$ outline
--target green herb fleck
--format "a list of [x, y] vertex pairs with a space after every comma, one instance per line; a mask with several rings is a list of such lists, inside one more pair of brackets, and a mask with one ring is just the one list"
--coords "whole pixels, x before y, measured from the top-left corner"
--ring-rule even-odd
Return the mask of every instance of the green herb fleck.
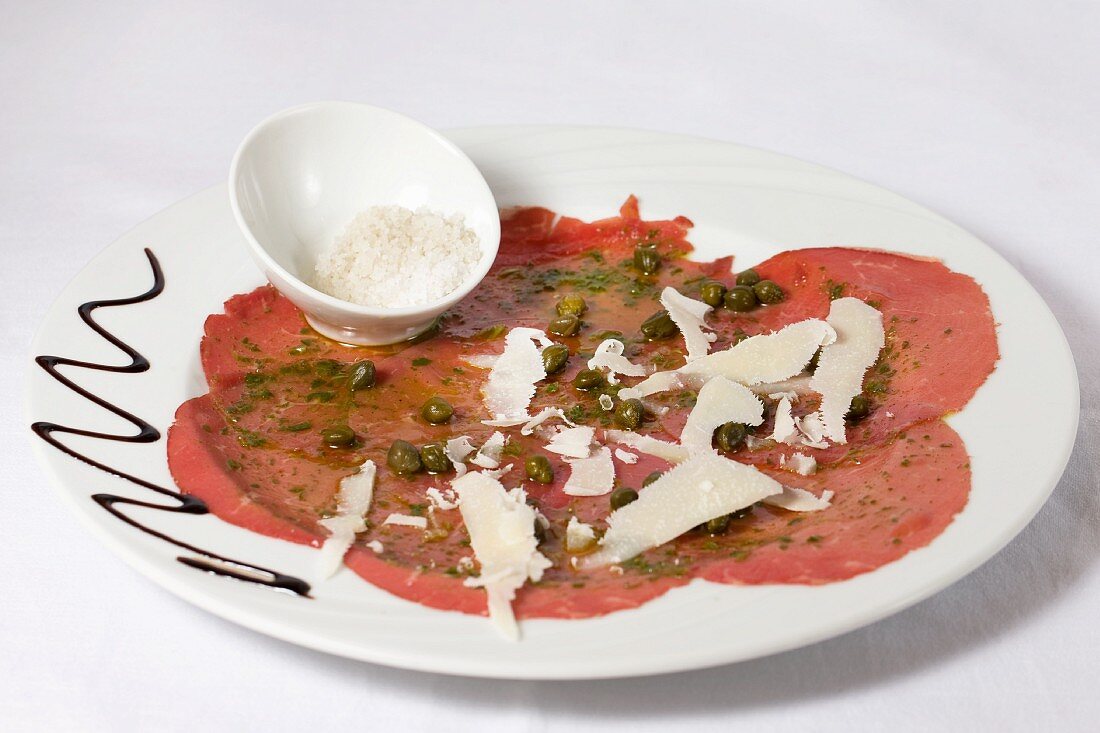
[[266, 444], [267, 441], [261, 436], [253, 432], [245, 430], [240, 430], [238, 436], [238, 441], [242, 446], [251, 448], [260, 447]]
[[566, 412], [566, 417], [573, 422], [583, 422], [588, 417], [587, 412], [584, 406], [578, 403], [570, 407]]
[[836, 300], [843, 297], [847, 283], [838, 283], [830, 279], [825, 282], [825, 290], [829, 296], [830, 300]]

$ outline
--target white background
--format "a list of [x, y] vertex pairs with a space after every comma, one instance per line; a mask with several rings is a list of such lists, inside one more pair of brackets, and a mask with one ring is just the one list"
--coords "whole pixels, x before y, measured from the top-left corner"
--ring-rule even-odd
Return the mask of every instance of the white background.
[[[1100, 372], [1100, 5], [1085, 2], [675, 3], [284, 3], [68, 4], [1, 0], [0, 13], [0, 341], [3, 516], [0, 520], [0, 728], [7, 730], [461, 730], [575, 731], [754, 730], [1091, 730], [1100, 718], [1100, 479], [1098, 387]], [[772, 149], [842, 169], [913, 198], [972, 230], [1020, 268], [1052, 306], [1074, 349], [1082, 382], [1082, 425], [1068, 471], [1044, 510], [1011, 545], [977, 572], [937, 596], [884, 622], [810, 648], [744, 664], [665, 677], [594, 683], [500, 683], [403, 672], [332, 658], [249, 632], [191, 607], [141, 578], [96, 542], [59, 503], [31, 456], [21, 395], [31, 334], [52, 298], [99, 250], [137, 222], [224, 177], [236, 143], [255, 122], [280, 108], [318, 99], [349, 99], [395, 108], [439, 128], [504, 123], [566, 123], [628, 126], [697, 134]], [[1020, 425], [1018, 450], [1041, 424]], [[752, 634], [752, 629], [714, 628], [716, 634]]]

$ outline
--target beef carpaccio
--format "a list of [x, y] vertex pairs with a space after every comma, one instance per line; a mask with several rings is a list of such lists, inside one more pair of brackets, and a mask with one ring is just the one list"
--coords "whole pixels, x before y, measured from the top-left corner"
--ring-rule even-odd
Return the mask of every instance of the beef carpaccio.
[[[625, 345], [624, 357], [650, 371], [677, 369], [686, 359], [680, 334], [649, 339], [640, 330], [667, 285], [696, 300], [704, 283], [736, 284], [732, 257], [702, 263], [688, 259], [690, 220], [644, 221], [632, 196], [614, 218], [587, 223], [535, 207], [505, 212], [498, 260], [481, 285], [417, 342], [382, 348], [351, 347], [328, 341], [311, 330], [296, 307], [268, 286], [232, 298], [207, 321], [200, 352], [210, 392], [181, 405], [169, 435], [169, 465], [180, 489], [201, 498], [223, 520], [266, 535], [319, 547], [329, 534], [320, 521], [333, 514], [340, 481], [369, 459], [379, 466], [373, 504], [344, 562], [358, 575], [395, 595], [436, 608], [485, 614], [486, 592], [463, 582], [479, 573], [460, 510], [433, 505], [427, 489], [447, 490], [455, 472], [397, 474], [386, 465], [387, 452], [395, 439], [421, 446], [464, 435], [481, 446], [497, 428], [487, 426], [482, 392], [488, 372], [478, 358], [501, 354], [505, 335], [513, 326], [547, 330], [562, 297], [582, 295], [586, 306], [576, 335], [548, 335], [571, 352], [565, 368], [538, 382], [529, 413], [558, 406], [573, 423], [603, 430], [618, 427], [607, 398], [640, 379], [628, 377], [584, 391], [573, 384], [600, 343], [615, 338]], [[610, 511], [609, 496], [574, 496], [563, 491], [571, 469], [561, 457], [546, 451], [548, 425], [525, 436], [518, 426], [499, 428], [509, 438], [499, 461], [516, 467], [499, 479], [508, 487], [521, 485], [548, 523], [537, 547], [552, 563], [540, 580], [520, 587], [513, 606], [517, 617], [583, 618], [637, 606], [697, 577], [724, 583], [827, 583], [871, 571], [931, 542], [966, 504], [971, 478], [964, 442], [941, 418], [963, 407], [993, 369], [998, 356], [994, 323], [986, 296], [975, 282], [936, 261], [877, 251], [833, 247], [787, 251], [752, 267], [758, 276], [781, 287], [782, 301], [741, 311], [717, 306], [705, 319], [716, 335], [710, 353], [808, 318], [825, 318], [837, 298], [857, 298], [881, 312], [886, 344], [864, 376], [861, 414], [850, 414], [846, 443], [811, 449], [770, 440], [777, 401], [763, 394], [765, 421], [724, 455], [754, 466], [785, 485], [833, 495], [826, 509], [796, 513], [763, 502], [612, 566], [582, 570], [565, 548], [566, 527], [573, 516], [600, 531]], [[686, 388], [650, 395], [638, 433], [675, 443], [698, 393]], [[645, 492], [645, 477], [670, 466], [662, 460], [634, 450], [635, 464], [615, 456], [615, 486]], [[420, 407], [433, 396], [450, 403], [454, 416], [438, 426], [423, 419]], [[376, 367], [374, 386], [353, 391], [348, 384], [351, 366], [369, 359]], [[525, 459], [545, 455], [554, 473], [550, 484], [525, 479]], [[336, 426], [352, 428], [354, 443], [339, 447], [326, 446], [320, 431]], [[804, 475], [783, 466], [795, 451], [815, 456], [816, 470]], [[426, 528], [383, 523], [391, 513], [426, 519]], [[817, 408], [815, 395], [803, 394], [794, 404], [797, 415]]]

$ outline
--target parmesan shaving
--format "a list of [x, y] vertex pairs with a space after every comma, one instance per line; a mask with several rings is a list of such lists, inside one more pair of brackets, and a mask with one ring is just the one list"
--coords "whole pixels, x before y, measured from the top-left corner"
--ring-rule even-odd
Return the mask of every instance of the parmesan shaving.
[[447, 489], [442, 493], [438, 488], [430, 487], [426, 491], [426, 495], [433, 506], [438, 509], [444, 511], [454, 510], [458, 508], [457, 497], [452, 489]]
[[[792, 378], [777, 382], [768, 382], [748, 385], [757, 395], [766, 395], [770, 397], [775, 394], [791, 396], [792, 402], [805, 395], [812, 393], [810, 386], [810, 376], [806, 374], [801, 374]], [[773, 397], [774, 400], [780, 397]]]
[[465, 465], [465, 460], [475, 449], [468, 436], [460, 436], [446, 441], [444, 449], [444, 453], [454, 466], [457, 477], [460, 477], [466, 473], [467, 469]]
[[485, 470], [481, 473], [495, 479], [499, 479], [508, 473], [514, 468], [514, 464], [508, 464], [500, 468], [492, 470]]
[[615, 469], [609, 448], [602, 446], [590, 457], [575, 459], [565, 459], [570, 466], [571, 472], [563, 488], [565, 494], [573, 496], [600, 496], [608, 493], [613, 489], [615, 474]]
[[582, 552], [590, 548], [596, 542], [596, 536], [592, 527], [578, 520], [576, 516], [572, 516], [566, 528], [566, 538], [565, 543], [566, 551], [572, 553]]
[[798, 488], [783, 486], [781, 494], [768, 497], [762, 500], [766, 504], [791, 511], [803, 512], [823, 510], [831, 506], [830, 501], [834, 494], [832, 491], [823, 491], [822, 496], [818, 498], [808, 491]]
[[485, 405], [494, 420], [528, 419], [528, 408], [535, 391], [535, 384], [546, 377], [540, 351], [535, 342], [548, 342], [544, 333], [536, 329], [516, 327], [506, 334], [504, 351], [495, 361], [482, 391]]
[[725, 350], [701, 357], [676, 370], [657, 372], [632, 387], [620, 390], [619, 395], [621, 399], [638, 398], [682, 387], [686, 384], [701, 385], [714, 376], [721, 376], [749, 387], [762, 394], [793, 391], [797, 393], [809, 391], [809, 379], [799, 376], [820, 346], [834, 342], [837, 334], [827, 322], [811, 319], [787, 326], [773, 333], [750, 337]]
[[426, 529], [427, 525], [427, 521], [426, 517], [406, 515], [397, 513], [392, 513], [384, 520], [383, 525], [404, 526], [421, 529]]
[[492, 354], [475, 354], [473, 355], [461, 355], [459, 358], [464, 362], [476, 368], [488, 370], [493, 368], [500, 355]]
[[614, 450], [614, 455], [625, 464], [632, 465], [638, 463], [638, 457], [636, 454], [625, 451], [619, 447]]
[[789, 457], [784, 455], [780, 457], [780, 466], [788, 469], [802, 475], [811, 475], [816, 472], [817, 466], [817, 461], [813, 456], [809, 456], [800, 452], [794, 452]]
[[606, 439], [633, 448], [637, 451], [663, 459], [673, 463], [685, 461], [688, 457], [688, 451], [683, 446], [673, 443], [656, 439], [646, 435], [641, 435], [631, 431], [615, 430], [606, 430], [604, 434]]
[[707, 355], [711, 343], [717, 339], [716, 335], [702, 330], [710, 328], [705, 322], [705, 316], [712, 308], [705, 303], [685, 296], [671, 287], [665, 287], [660, 297], [660, 301], [684, 337], [686, 349], [686, 361], [691, 362]]
[[525, 416], [526, 417], [487, 420], [481, 420], [482, 424], [493, 427], [513, 427], [519, 425], [523, 426], [520, 431], [522, 435], [530, 435], [539, 426], [550, 419], [556, 417], [562, 419], [567, 425], [574, 426], [573, 422], [568, 419], [560, 408], [548, 407], [543, 409], [533, 417]]
[[384, 546], [380, 541], [376, 540], [372, 540], [366, 543], [367, 547], [377, 554], [381, 554], [384, 550]]
[[475, 556], [481, 567], [480, 576], [467, 578], [465, 584], [470, 587], [485, 587], [490, 618], [505, 638], [518, 641], [519, 631], [511, 605], [517, 590], [529, 580], [537, 582], [552, 563], [538, 551], [538, 541], [535, 535], [536, 511], [526, 504], [526, 494], [520, 487], [507, 492], [499, 481], [475, 472], [454, 481], [453, 486], [460, 499], [460, 508]]
[[641, 399], [650, 395], [682, 387], [683, 383], [679, 373], [675, 370], [671, 371], [657, 372], [632, 387], [621, 389], [618, 394], [621, 400], [632, 399]]
[[834, 329], [826, 322], [814, 318], [789, 325], [773, 333], [754, 336], [744, 340], [726, 350], [714, 353], [685, 365], [678, 370], [690, 381], [701, 382], [719, 375], [748, 386], [756, 384], [782, 381], [800, 374], [804, 369], [820, 346], [833, 342], [837, 338]]
[[800, 436], [794, 419], [792, 415], [792, 407], [789, 399], [783, 397], [778, 403], [774, 419], [774, 427], [771, 439], [779, 443], [794, 444], [800, 442]]
[[608, 411], [612, 410], [614, 406], [614, 402], [611, 396], [606, 394], [601, 394], [598, 399], [599, 404], [603, 410]]
[[482, 420], [481, 423], [490, 427], [512, 427], [525, 424], [530, 419], [527, 415], [523, 417], [500, 419], [492, 419]]
[[564, 456], [575, 458], [587, 458], [591, 452], [591, 445], [594, 439], [594, 428], [585, 426], [579, 426], [562, 429], [554, 435], [550, 442], [546, 445], [545, 450]]
[[802, 444], [811, 448], [827, 448], [828, 444], [824, 439], [824, 426], [821, 420], [819, 412], [813, 412], [795, 421], [797, 428], [802, 437]]
[[780, 494], [783, 490], [781, 484], [754, 468], [725, 458], [713, 452], [696, 455], [665, 473], [662, 477], [644, 489], [637, 500], [612, 512], [607, 519], [609, 527], [601, 540], [597, 552], [581, 559], [581, 567], [595, 567], [623, 562], [646, 550], [663, 544], [709, 520], [742, 509], [768, 497]]
[[497, 468], [500, 464], [500, 458], [506, 441], [506, 437], [498, 431], [492, 434], [488, 440], [484, 443], [470, 462], [482, 468], [493, 469]]
[[365, 515], [369, 509], [373, 498], [373, 489], [376, 476], [376, 466], [373, 461], [367, 460], [359, 468], [357, 472], [341, 479], [336, 499], [337, 503], [336, 516], [323, 519], [318, 522], [330, 532], [321, 549], [318, 563], [319, 567], [318, 573], [321, 578], [331, 577], [339, 568], [344, 556], [353, 543], [356, 534], [366, 529]]
[[818, 364], [811, 381], [811, 387], [822, 395], [820, 410], [826, 437], [838, 443], [846, 443], [845, 416], [849, 409], [853, 398], [861, 392], [864, 373], [873, 365], [885, 343], [881, 312], [857, 299], [848, 297], [832, 301], [827, 321], [837, 333], [836, 342], [822, 349]]
[[614, 385], [618, 383], [617, 374], [636, 377], [643, 377], [646, 373], [645, 367], [631, 363], [623, 354], [625, 349], [623, 342], [617, 339], [605, 339], [597, 347], [593, 356], [587, 363], [589, 369], [599, 369], [604, 368], [608, 369], [607, 379], [609, 384]]
[[708, 381], [699, 392], [696, 403], [688, 417], [681, 434], [680, 443], [690, 454], [711, 451], [714, 430], [726, 422], [743, 423], [747, 425], [759, 425], [763, 419], [763, 405], [753, 392], [741, 385], [721, 377], [717, 377]]
[[568, 419], [560, 408], [548, 407], [543, 409], [537, 414], [523, 425], [520, 432], [525, 436], [532, 434], [535, 428], [552, 418], [558, 418], [571, 427], [576, 425]]

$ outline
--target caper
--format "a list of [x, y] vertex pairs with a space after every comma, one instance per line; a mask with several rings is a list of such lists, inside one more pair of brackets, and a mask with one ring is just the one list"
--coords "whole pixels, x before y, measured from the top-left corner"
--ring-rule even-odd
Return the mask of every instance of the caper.
[[737, 285], [732, 288], [725, 294], [723, 304], [728, 309], [737, 312], [745, 312], [753, 310], [758, 304], [758, 299], [752, 287], [741, 285]]
[[352, 446], [356, 439], [356, 434], [348, 425], [337, 425], [325, 429], [321, 431], [321, 437], [323, 444], [331, 448], [344, 448]]
[[450, 420], [454, 413], [453, 407], [447, 401], [440, 397], [434, 396], [425, 402], [421, 409], [420, 413], [424, 420], [431, 424], [436, 425], [444, 423]]
[[586, 368], [577, 373], [573, 380], [573, 384], [576, 389], [583, 391], [587, 391], [600, 388], [605, 385], [605, 377], [603, 372], [597, 369], [588, 369]]
[[745, 424], [734, 422], [728, 422], [718, 427], [715, 433], [715, 439], [718, 446], [722, 451], [730, 452], [736, 450], [740, 445], [746, 436], [747, 432], [747, 428]]
[[715, 535], [722, 534], [727, 530], [731, 520], [731, 516], [727, 514], [708, 520], [704, 525], [704, 529], [708, 534]]
[[422, 447], [419, 454], [421, 463], [425, 469], [431, 473], [442, 473], [447, 472], [453, 469], [453, 464], [446, 454], [443, 443], [430, 443]]
[[376, 377], [376, 371], [375, 364], [370, 360], [365, 360], [353, 364], [350, 370], [348, 380], [349, 387], [352, 392], [372, 387], [375, 383]]
[[642, 483], [642, 487], [647, 487], [662, 477], [663, 473], [660, 471], [654, 471], [649, 474], [645, 478]]
[[785, 299], [785, 294], [781, 287], [771, 280], [762, 280], [753, 285], [753, 289], [757, 297], [761, 303], [770, 305], [778, 303]]
[[633, 502], [639, 498], [638, 492], [629, 488], [621, 487], [612, 492], [609, 499], [610, 505], [613, 511], [621, 508]]
[[404, 475], [418, 472], [422, 467], [420, 455], [415, 446], [407, 441], [398, 439], [394, 441], [387, 453], [387, 464], [395, 473]]
[[542, 455], [535, 455], [527, 458], [525, 462], [525, 471], [528, 478], [539, 483], [548, 484], [553, 482], [554, 475], [553, 468], [548, 459]]
[[679, 329], [672, 320], [667, 310], [660, 310], [652, 315], [643, 322], [640, 327], [640, 331], [647, 339], [652, 340], [668, 338], [676, 334]]
[[572, 315], [579, 317], [585, 313], [587, 309], [587, 304], [582, 296], [575, 294], [571, 294], [563, 297], [556, 305], [556, 309], [559, 316]]
[[581, 323], [579, 318], [575, 315], [571, 314], [566, 314], [551, 320], [546, 330], [552, 334], [563, 337], [574, 336], [579, 332]]
[[761, 279], [760, 275], [753, 269], [748, 269], [738, 274], [736, 278], [736, 285], [753, 286], [762, 280]]
[[570, 355], [569, 350], [565, 345], [559, 344], [553, 344], [543, 349], [541, 354], [543, 365], [547, 375], [556, 373], [562, 370], [566, 365]]
[[636, 398], [633, 398], [620, 401], [616, 406], [613, 417], [614, 421], [618, 426], [627, 430], [634, 430], [640, 425], [644, 416], [644, 406], [641, 400]]
[[635, 268], [647, 275], [652, 275], [659, 269], [661, 262], [660, 254], [656, 251], [656, 246], [651, 244], [640, 244], [635, 247], [633, 260]]
[[846, 415], [846, 418], [851, 421], [858, 421], [866, 417], [870, 413], [871, 403], [869, 398], [864, 395], [856, 395], [851, 402], [849, 410]]
[[700, 287], [700, 297], [702, 301], [711, 306], [717, 307], [722, 305], [724, 297], [727, 291], [726, 287], [722, 283], [715, 281], [704, 281]]

